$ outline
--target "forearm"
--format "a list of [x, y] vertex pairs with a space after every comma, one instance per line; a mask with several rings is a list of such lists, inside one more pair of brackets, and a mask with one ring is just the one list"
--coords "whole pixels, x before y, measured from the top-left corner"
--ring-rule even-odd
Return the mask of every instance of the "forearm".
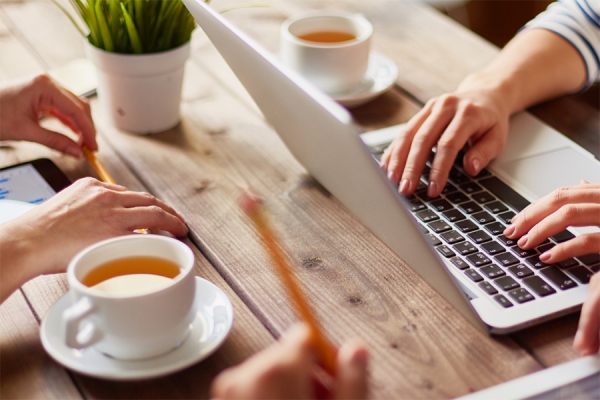
[[570, 93], [576, 92], [584, 86], [586, 79], [586, 68], [583, 60], [575, 48], [563, 38], [553, 32], [543, 29], [529, 29], [521, 32], [504, 48], [496, 59], [488, 66], [482, 70], [467, 77], [459, 86], [459, 90], [483, 89], [496, 94], [501, 98], [510, 114], [527, 108], [535, 104]]
[[35, 250], [32, 241], [22, 235], [22, 229], [17, 225], [9, 222], [0, 226], [0, 303], [4, 302], [11, 294], [25, 283], [36, 275], [33, 271], [31, 258]]

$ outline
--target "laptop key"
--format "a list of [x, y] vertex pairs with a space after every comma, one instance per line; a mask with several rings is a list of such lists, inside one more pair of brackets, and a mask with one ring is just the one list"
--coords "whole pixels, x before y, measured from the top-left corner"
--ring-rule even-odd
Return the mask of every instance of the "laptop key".
[[484, 208], [493, 213], [494, 214], [498, 214], [507, 211], [508, 209], [504, 204], [498, 201], [494, 201], [494, 202], [484, 204]]
[[482, 282], [477, 285], [485, 292], [489, 295], [493, 295], [498, 293], [498, 292], [489, 282], [485, 281]]
[[500, 277], [506, 275], [504, 271], [499, 267], [493, 264], [487, 266], [485, 266], [480, 269], [481, 273], [488, 277], [490, 279], [492, 279]]
[[493, 283], [497, 286], [504, 291], [507, 291], [515, 289], [520, 287], [519, 283], [518, 283], [512, 278], [508, 276], [504, 276], [494, 280]]
[[453, 230], [450, 231], [442, 234], [440, 236], [446, 243], [451, 244], [457, 243], [465, 240], [464, 237], [457, 232]]
[[494, 259], [504, 266], [509, 266], [520, 263], [519, 262], [519, 260], [513, 255], [510, 253], [506, 252], [498, 255], [494, 256]]
[[542, 278], [538, 276], [531, 276], [521, 280], [538, 295], [542, 297], [553, 294], [557, 292], [546, 282]]
[[449, 193], [456, 192], [458, 189], [456, 187], [449, 183], [447, 183], [441, 193], [444, 195], [448, 194]]
[[412, 198], [414, 199], [407, 200], [405, 203], [407, 206], [412, 212], [416, 212], [421, 210], [426, 209], [426, 206], [420, 201], [416, 198]]
[[589, 254], [581, 256], [576, 257], [580, 262], [587, 266], [591, 266], [596, 264], [596, 263], [600, 262], [600, 254], [596, 253], [592, 253], [594, 254]]
[[423, 180], [419, 180], [419, 182], [416, 187], [415, 192], [418, 192], [423, 191], [427, 189], [427, 185]]
[[546, 268], [540, 270], [540, 272], [554, 284], [559, 287], [559, 289], [563, 290], [567, 290], [579, 286], [575, 282], [556, 267], [551, 265], [550, 267]]
[[455, 253], [449, 248], [445, 245], [441, 245], [441, 246], [436, 247], [436, 250], [445, 257], [448, 258], [454, 257], [455, 255]]
[[456, 192], [447, 194], [445, 198], [454, 204], [459, 204], [464, 202], [469, 201], [469, 198], [463, 193], [458, 191]]
[[496, 238], [506, 246], [510, 247], [515, 245], [517, 244], [517, 240], [510, 239], [508, 238], [504, 235], [501, 235]]
[[523, 303], [534, 300], [534, 296], [527, 291], [527, 290], [523, 288], [518, 288], [520, 289], [515, 289], [508, 292], [508, 293], [513, 299], [519, 303]]
[[558, 262], [557, 264], [561, 269], [565, 269], [573, 267], [579, 265], [579, 263], [573, 258], [569, 258], [561, 262]]
[[415, 214], [420, 220], [424, 222], [428, 222], [439, 219], [439, 218], [433, 211], [429, 210], [425, 210], [418, 212]]
[[483, 189], [478, 185], [474, 182], [471, 181], [460, 185], [459, 187], [467, 194], [471, 194], [482, 191]]
[[572, 233], [567, 230], [565, 230], [551, 237], [552, 239], [558, 243], [562, 243], [562, 242], [566, 241], [575, 237]]
[[537, 250], [541, 253], [543, 253], [549, 250], [555, 246], [555, 244], [550, 242], [551, 243], [543, 244], [537, 247]]
[[521, 211], [531, 203], [495, 176], [483, 179], [479, 180], [478, 183], [487, 189], [493, 194], [510, 206], [516, 210]]
[[478, 212], [482, 210], [481, 207], [474, 202], [473, 201], [469, 201], [469, 202], [459, 204], [458, 207], [465, 212], [465, 213], [470, 214]]
[[484, 225], [484, 228], [493, 235], [496, 236], [502, 234], [503, 232], [506, 228], [504, 225], [499, 222], [495, 222], [488, 224]]
[[479, 282], [483, 281], [483, 277], [476, 271], [472, 269], [467, 269], [469, 270], [464, 271], [467, 276], [473, 281], [475, 282]]
[[595, 273], [597, 272], [600, 271], [600, 264], [593, 266], [590, 267], [590, 269]]
[[521, 264], [514, 266], [508, 268], [508, 270], [511, 274], [520, 279], [533, 275], [533, 271], [526, 266]]
[[504, 295], [500, 294], [494, 296], [494, 298], [502, 307], [507, 308], [512, 307], [513, 305]]
[[537, 251], [533, 249], [527, 250], [521, 249], [519, 246], [515, 246], [510, 249], [517, 256], [522, 258], [529, 257], [533, 256], [537, 254]]
[[488, 213], [484, 211], [474, 213], [471, 217], [479, 223], [479, 224], [484, 225], [495, 221], [494, 217]]
[[457, 227], [461, 232], [466, 233], [473, 231], [480, 229], [479, 228], [475, 223], [469, 220], [464, 220], [456, 223], [455, 222], [455, 227]]
[[450, 172], [449, 176], [449, 180], [453, 183], [457, 185], [471, 181], [470, 180], [470, 178], [459, 171], [455, 168], [453, 167]]
[[472, 240], [477, 244], [485, 243], [486, 242], [492, 239], [491, 238], [487, 233], [486, 233], [481, 230], [477, 230], [479, 231], [472, 232], [468, 234], [468, 237]]
[[486, 177], [491, 176], [491, 174], [487, 169], [483, 169], [472, 179], [480, 179]]
[[485, 243], [481, 245], [481, 247], [487, 254], [492, 255], [498, 254], [506, 251], [506, 249], [499, 243], [495, 241], [490, 241], [492, 242]]
[[466, 217], [464, 214], [454, 208], [449, 210], [442, 212], [443, 217], [447, 219], [448, 221], [453, 222], [464, 220]]
[[567, 272], [574, 277], [578, 281], [583, 284], [588, 284], [593, 274], [591, 271], [581, 266], [579, 266], [568, 270]]
[[453, 207], [449, 202], [444, 199], [440, 199], [430, 203], [429, 205], [437, 211], [440, 212], [448, 210], [453, 209]]
[[548, 266], [549, 264], [544, 263], [539, 259], [539, 255], [534, 255], [536, 256], [529, 257], [525, 259], [525, 262], [531, 266], [536, 269], [540, 269]]
[[446, 221], [440, 220], [438, 221], [434, 221], [428, 224], [428, 227], [436, 233], [439, 233], [447, 231], [452, 229], [452, 228]]
[[472, 254], [466, 257], [468, 262], [474, 266], [477, 267], [481, 267], [485, 265], [489, 264], [492, 262], [484, 253], [478, 252], [479, 253]]
[[496, 198], [486, 191], [482, 191], [471, 195], [472, 199], [481, 204], [496, 200]]
[[461, 243], [459, 243], [453, 246], [453, 249], [459, 253], [461, 255], [465, 256], [474, 253], [478, 251], [477, 247], [471, 243], [467, 241]]
[[425, 235], [431, 245], [435, 247], [443, 243], [435, 236], [431, 234], [426, 234], [428, 235]]
[[463, 270], [469, 268], [469, 266], [465, 261], [458, 257], [455, 257], [450, 260], [453, 265], [454, 265], [461, 270]]
[[512, 218], [516, 215], [514, 212], [510, 211], [497, 215], [499, 216], [496, 216], [506, 224], [511, 224], [511, 222]]

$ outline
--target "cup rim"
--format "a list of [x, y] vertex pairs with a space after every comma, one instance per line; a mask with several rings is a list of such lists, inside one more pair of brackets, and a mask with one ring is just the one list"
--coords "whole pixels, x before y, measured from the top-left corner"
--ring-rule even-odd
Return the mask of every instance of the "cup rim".
[[[162, 292], [168, 290], [183, 279], [194, 270], [194, 255], [191, 249], [187, 245], [176, 239], [164, 236], [148, 234], [149, 235], [139, 234], [130, 234], [132, 235], [121, 236], [104, 240], [96, 243], [85, 248], [75, 255], [69, 263], [67, 267], [67, 279], [71, 289], [75, 287], [79, 291], [87, 295], [91, 295], [98, 298], [119, 300], [120, 299], [132, 299]], [[100, 292], [93, 291], [79, 280], [75, 274], [75, 265], [83, 258], [97, 249], [111, 244], [115, 242], [126, 241], [135, 241], [138, 240], [155, 240], [169, 242], [179, 247], [185, 254], [186, 261], [182, 267], [180, 274], [173, 278], [173, 283], [156, 291], [127, 296], [112, 296], [104, 294]]]
[[[339, 12], [329, 12], [325, 13], [319, 12], [310, 12], [286, 19], [281, 27], [281, 31], [285, 39], [294, 43], [305, 47], [320, 48], [341, 48], [354, 46], [370, 39], [373, 33], [373, 28], [372, 24], [364, 15], [359, 13]], [[354, 39], [342, 42], [328, 43], [310, 41], [301, 39], [292, 33], [290, 31], [290, 27], [294, 24], [306, 19], [317, 18], [321, 18], [326, 17], [340, 18], [352, 20], [359, 20], [366, 28], [365, 32]]]

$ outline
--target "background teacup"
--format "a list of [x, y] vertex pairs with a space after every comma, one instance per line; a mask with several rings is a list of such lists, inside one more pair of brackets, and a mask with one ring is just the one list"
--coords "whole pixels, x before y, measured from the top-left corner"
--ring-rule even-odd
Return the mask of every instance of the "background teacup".
[[286, 20], [281, 28], [280, 56], [283, 62], [294, 69], [322, 90], [329, 94], [342, 94], [351, 90], [360, 84], [367, 70], [369, 58], [370, 40], [373, 30], [371, 23], [363, 16], [359, 14], [338, 13], [330, 14], [310, 14]]
[[[195, 312], [194, 304], [195, 288], [193, 252], [185, 244], [175, 239], [156, 235], [132, 235], [104, 241], [87, 248], [74, 257], [68, 267], [67, 273], [72, 304], [62, 315], [65, 341], [68, 347], [83, 348], [91, 346], [105, 354], [118, 359], [139, 359], [152, 357], [165, 353], [179, 345], [188, 335]], [[152, 257], [151, 262], [121, 264], [116, 270], [109, 264], [122, 262], [133, 257]]]

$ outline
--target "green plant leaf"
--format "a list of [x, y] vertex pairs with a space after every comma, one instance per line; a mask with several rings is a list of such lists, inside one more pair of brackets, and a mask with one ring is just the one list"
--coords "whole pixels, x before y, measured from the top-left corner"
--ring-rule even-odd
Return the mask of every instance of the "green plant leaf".
[[111, 35], [106, 18], [106, 14], [105, 14], [102, 0], [98, 0], [95, 6], [96, 16], [100, 32], [104, 45], [104, 50], [108, 52], [114, 52], [114, 48], [113, 41]]
[[143, 49], [142, 44], [134, 23], [131, 17], [126, 9], [124, 3], [120, 3], [121, 7], [126, 26], [129, 36], [130, 41], [133, 49], [133, 52], [137, 54], [143, 54]]

